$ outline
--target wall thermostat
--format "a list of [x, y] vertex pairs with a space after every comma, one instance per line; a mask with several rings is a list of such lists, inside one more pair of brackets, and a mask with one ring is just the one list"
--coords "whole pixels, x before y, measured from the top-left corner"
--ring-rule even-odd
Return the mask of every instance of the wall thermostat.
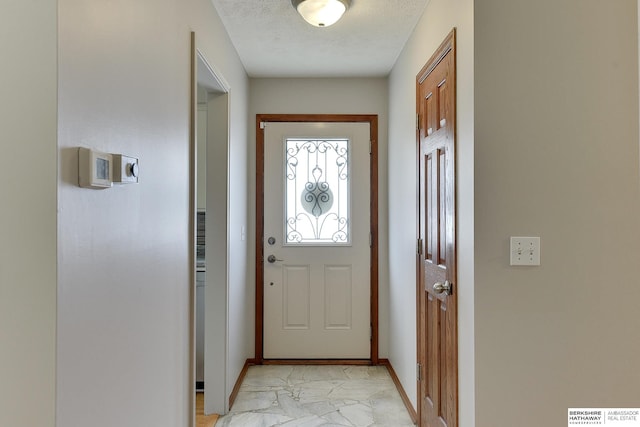
[[99, 189], [112, 187], [113, 179], [113, 159], [111, 154], [96, 151], [83, 147], [79, 147], [79, 185], [82, 187]]
[[79, 185], [85, 188], [102, 189], [112, 187], [114, 182], [119, 184], [134, 183], [138, 183], [139, 171], [139, 163], [138, 159], [120, 154], [113, 154], [100, 152], [86, 148], [80, 146], [79, 151]]

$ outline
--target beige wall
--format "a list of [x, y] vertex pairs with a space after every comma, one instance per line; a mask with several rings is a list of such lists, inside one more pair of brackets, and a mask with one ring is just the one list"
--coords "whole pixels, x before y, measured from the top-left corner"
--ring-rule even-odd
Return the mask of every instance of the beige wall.
[[0, 8], [0, 50], [2, 57], [0, 76], [0, 126], [2, 133], [0, 165], [0, 426], [53, 426], [55, 422], [56, 221], [56, 107], [57, 73], [56, 30], [56, 0], [40, 1], [7, 0], [2, 2]]
[[[388, 268], [387, 235], [388, 225], [386, 208], [387, 202], [387, 169], [385, 160], [387, 156], [388, 109], [387, 78], [338, 78], [316, 79], [311, 78], [291, 79], [252, 78], [250, 88], [250, 123], [255, 123], [255, 114], [378, 114], [379, 140], [379, 297], [379, 332], [380, 336], [379, 355], [384, 358], [388, 357], [389, 333], [387, 328], [389, 315]], [[249, 167], [251, 179], [251, 201], [255, 200], [255, 149], [249, 152]], [[250, 240], [254, 242], [255, 230], [255, 219], [251, 218], [251, 232]], [[255, 128], [251, 125], [249, 137], [255, 147]], [[255, 202], [249, 211], [255, 212]]]
[[[638, 137], [638, 45], [636, 1], [559, 0], [524, 1], [485, 0], [475, 7], [475, 199], [476, 427], [529, 427], [566, 425], [567, 407], [638, 407], [640, 343], [636, 338], [640, 325], [637, 306], [640, 299], [640, 209]], [[533, 268], [509, 267], [509, 235], [541, 236], [542, 266]]]
[[[59, 211], [58, 353], [57, 418], [59, 426], [185, 426], [191, 409], [188, 405], [189, 381], [189, 234], [188, 225], [190, 32], [195, 30], [199, 48], [231, 86], [231, 143], [230, 166], [233, 197], [229, 204], [233, 228], [246, 223], [246, 158], [247, 76], [209, 0], [167, 0], [113, 1], [59, 0]], [[140, 158], [140, 183], [100, 191], [77, 188], [77, 149], [79, 145]], [[248, 310], [242, 295], [246, 289], [246, 244], [238, 236], [231, 240], [229, 308], [238, 317]], [[234, 382], [251, 349], [244, 320], [229, 319], [233, 327], [228, 341], [227, 379]]]
[[474, 333], [473, 222], [473, 154], [474, 150], [473, 63], [473, 0], [431, 0], [392, 71], [389, 80], [390, 112], [389, 135], [389, 213], [390, 317], [390, 359], [415, 408], [417, 391], [415, 383], [416, 345], [416, 278], [415, 274], [416, 222], [416, 183], [415, 94], [416, 76], [453, 27], [457, 28], [457, 201], [458, 266], [459, 342], [459, 382], [460, 426], [465, 427], [473, 426], [474, 408]]

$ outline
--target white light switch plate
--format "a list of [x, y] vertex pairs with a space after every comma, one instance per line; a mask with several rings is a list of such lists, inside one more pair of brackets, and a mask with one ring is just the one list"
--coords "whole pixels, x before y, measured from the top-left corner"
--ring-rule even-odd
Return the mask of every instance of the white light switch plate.
[[510, 250], [510, 265], [515, 266], [521, 265], [532, 266], [540, 266], [540, 237], [511, 237]]

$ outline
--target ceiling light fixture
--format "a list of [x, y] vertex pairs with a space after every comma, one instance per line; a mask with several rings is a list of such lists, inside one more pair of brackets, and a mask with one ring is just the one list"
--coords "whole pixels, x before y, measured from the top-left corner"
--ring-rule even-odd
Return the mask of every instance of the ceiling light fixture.
[[292, 5], [296, 8], [297, 12], [310, 24], [317, 27], [327, 27], [338, 21], [342, 16], [349, 6], [351, 0], [291, 0]]

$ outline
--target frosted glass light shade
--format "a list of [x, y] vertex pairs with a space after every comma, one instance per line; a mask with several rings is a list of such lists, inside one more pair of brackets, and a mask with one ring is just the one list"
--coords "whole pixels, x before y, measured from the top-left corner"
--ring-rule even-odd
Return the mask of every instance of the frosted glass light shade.
[[310, 24], [317, 27], [326, 27], [332, 25], [340, 19], [349, 5], [349, 0], [292, 0], [292, 4], [303, 18]]

